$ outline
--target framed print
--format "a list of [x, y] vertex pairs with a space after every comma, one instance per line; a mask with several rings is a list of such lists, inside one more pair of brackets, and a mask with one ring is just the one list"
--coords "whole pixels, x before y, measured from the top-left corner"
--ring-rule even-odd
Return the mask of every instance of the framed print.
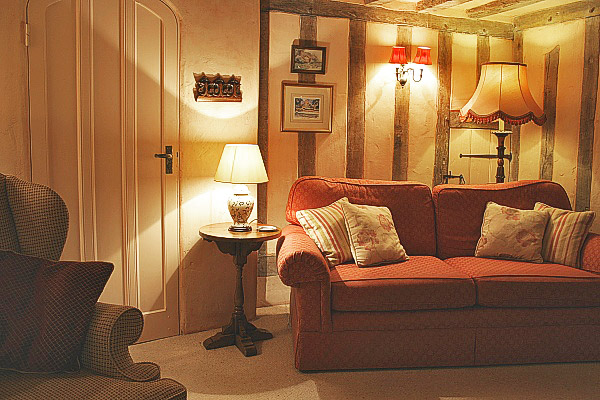
[[281, 131], [302, 132], [321, 132], [328, 133], [332, 132], [333, 96], [333, 84], [305, 84], [301, 83], [284, 81], [282, 84], [282, 101], [281, 124]]
[[325, 74], [326, 62], [326, 47], [292, 45], [291, 58], [291, 73], [302, 73]]

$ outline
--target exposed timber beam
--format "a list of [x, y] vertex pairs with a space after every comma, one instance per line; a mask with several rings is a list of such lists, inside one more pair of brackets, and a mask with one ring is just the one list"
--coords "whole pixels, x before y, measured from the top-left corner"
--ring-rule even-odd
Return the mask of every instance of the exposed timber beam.
[[411, 11], [395, 11], [376, 6], [368, 6], [337, 1], [293, 0], [271, 0], [268, 5], [263, 5], [260, 11], [277, 11], [295, 14], [339, 18], [347, 18], [351, 20], [413, 26], [430, 28], [435, 30], [471, 34], [485, 34], [490, 36], [508, 39], [513, 39], [513, 25], [499, 22], [461, 18], [453, 18]]
[[435, 137], [434, 169], [433, 174], [433, 186], [443, 183], [443, 175], [448, 174], [449, 152], [450, 116], [450, 101], [451, 87], [452, 65], [452, 41], [453, 37], [452, 33], [445, 31], [439, 31], [438, 36], [438, 85], [437, 108], [437, 117]]
[[545, 55], [544, 82], [544, 89], [543, 108], [547, 118], [546, 122], [542, 127], [541, 153], [540, 162], [540, 171], [539, 175], [540, 179], [553, 180], [554, 149], [555, 141], [556, 111], [556, 104], [558, 84], [560, 47], [558, 45]]
[[586, 19], [585, 29], [584, 58], [581, 100], [580, 125], [576, 185], [575, 207], [576, 211], [586, 211], [590, 209], [592, 180], [592, 171], [594, 152], [595, 121], [597, 97], [599, 64], [598, 60], [600, 56], [600, 17]]
[[594, 0], [592, 1], [579, 1], [556, 7], [547, 9], [517, 17], [513, 20], [517, 30], [521, 30], [553, 24], [566, 22], [578, 19], [600, 16], [600, 0]]
[[452, 7], [461, 4], [468, 2], [473, 0], [422, 0], [417, 2], [416, 7], [417, 11], [430, 10], [438, 10]]
[[480, 18], [508, 11], [533, 4], [540, 2], [545, 0], [497, 0], [472, 8], [466, 10], [467, 16], [471, 18]]
[[346, 177], [351, 178], [364, 178], [365, 131], [365, 104], [366, 82], [366, 61], [365, 57], [366, 37], [366, 22], [362, 21], [350, 21], [349, 26], [349, 35], [348, 39], [349, 49], [348, 78], [347, 117], [347, 136]]
[[[512, 133], [510, 143], [512, 159], [510, 163], [510, 181], [518, 181], [520, 164], [520, 124], [511, 126]], [[514, 62], [523, 62], [523, 31], [515, 31], [512, 46], [512, 54]]]

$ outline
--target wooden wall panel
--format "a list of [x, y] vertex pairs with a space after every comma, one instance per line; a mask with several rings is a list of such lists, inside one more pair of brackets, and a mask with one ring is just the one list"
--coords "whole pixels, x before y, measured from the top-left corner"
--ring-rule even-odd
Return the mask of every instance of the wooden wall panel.
[[443, 175], [448, 173], [449, 143], [450, 126], [449, 128], [450, 112], [451, 80], [452, 72], [452, 32], [440, 31], [438, 35], [438, 85], [436, 134], [435, 139], [435, 155], [433, 177], [433, 186], [437, 185], [443, 182]]
[[[508, 181], [515, 181], [519, 179], [520, 157], [520, 146], [521, 126], [514, 126], [510, 129], [512, 130], [510, 145], [510, 150], [512, 155], [512, 159], [510, 162], [510, 166], [508, 176]], [[523, 62], [523, 32], [519, 30], [514, 32], [514, 37], [512, 45], [512, 61], [517, 62]]]
[[477, 70], [476, 77], [477, 77], [476, 81], [478, 82], [480, 78], [481, 69], [481, 65], [489, 61], [490, 59], [490, 40], [489, 36], [481, 34], [477, 36]]
[[554, 151], [555, 135], [556, 111], [556, 101], [558, 85], [558, 76], [560, 47], [557, 46], [545, 55], [544, 82], [544, 94], [543, 109], [547, 118], [546, 122], [542, 127], [540, 166], [540, 179], [552, 180], [553, 176]]
[[346, 177], [353, 178], [362, 178], [364, 175], [364, 155], [365, 133], [365, 96], [366, 84], [365, 61], [366, 31], [366, 22], [351, 20], [349, 27], [349, 52], [348, 75], [349, 86], [348, 87], [348, 103], [347, 107], [348, 111], [347, 140], [347, 154]]
[[583, 73], [581, 99], [581, 104], [579, 138], [579, 146], [577, 160], [577, 180], [575, 206], [577, 211], [589, 210], [590, 206], [592, 173], [592, 169], [594, 154], [593, 150], [595, 131], [595, 121], [597, 97], [599, 65], [600, 45], [600, 17], [594, 17], [585, 20], [585, 39]]

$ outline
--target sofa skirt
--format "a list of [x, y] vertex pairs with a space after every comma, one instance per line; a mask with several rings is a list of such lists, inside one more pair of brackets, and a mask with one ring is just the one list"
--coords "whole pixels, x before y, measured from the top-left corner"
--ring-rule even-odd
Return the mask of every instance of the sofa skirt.
[[302, 371], [335, 370], [386, 368], [433, 367], [566, 362], [600, 361], [600, 307], [578, 308], [510, 309], [506, 308], [469, 308], [465, 309], [375, 313], [363, 312], [333, 312], [332, 317], [333, 332], [300, 332], [296, 323], [295, 308], [292, 302], [291, 315], [294, 342], [295, 366]]

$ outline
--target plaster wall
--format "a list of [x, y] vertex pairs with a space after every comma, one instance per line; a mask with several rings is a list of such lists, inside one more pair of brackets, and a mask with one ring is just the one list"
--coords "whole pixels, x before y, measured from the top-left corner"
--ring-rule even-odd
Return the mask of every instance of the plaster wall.
[[[524, 49], [524, 61], [528, 66], [528, 75], [531, 92], [536, 101], [542, 107], [543, 101], [545, 55], [557, 45], [560, 47], [556, 110], [553, 179], [564, 187], [573, 205], [575, 196], [577, 169], [577, 159], [583, 66], [583, 46], [585, 30], [585, 20], [578, 20], [571, 22], [526, 30], [523, 35]], [[521, 128], [521, 150], [520, 179], [539, 179], [540, 144], [542, 128], [532, 123], [528, 123]]]
[[[231, 256], [221, 254], [214, 244], [199, 239], [198, 230], [204, 224], [231, 221], [225, 203], [232, 185], [214, 182], [213, 178], [225, 143], [257, 143], [258, 107], [259, 2], [227, 0], [198, 2], [194, 0], [171, 0], [181, 19], [180, 133], [181, 167], [180, 190], [181, 242], [182, 260], [180, 268], [181, 329], [185, 333], [212, 328], [226, 324], [232, 312], [235, 283], [235, 270]], [[242, 78], [243, 101], [238, 103], [208, 102], [195, 102], [192, 93], [194, 83], [193, 72], [233, 74]], [[244, 269], [246, 309], [249, 318], [254, 318], [256, 299], [256, 253], [253, 253]], [[255, 197], [257, 185], [249, 185]], [[257, 217], [255, 209], [250, 219]]]
[[14, 0], [3, 2], [0, 14], [0, 34], [2, 38], [0, 42], [0, 93], [3, 93], [0, 97], [0, 173], [14, 175], [23, 179], [30, 179], [30, 165], [28, 125], [27, 54], [24, 42], [24, 28], [26, 0]]
[[365, 58], [366, 62], [365, 127], [364, 177], [368, 179], [381, 179], [390, 180], [392, 176], [393, 149], [394, 143], [394, 120], [395, 88], [396, 84], [395, 71], [396, 66], [388, 63], [391, 47], [396, 45], [397, 31], [397, 26], [389, 24], [367, 23]]

